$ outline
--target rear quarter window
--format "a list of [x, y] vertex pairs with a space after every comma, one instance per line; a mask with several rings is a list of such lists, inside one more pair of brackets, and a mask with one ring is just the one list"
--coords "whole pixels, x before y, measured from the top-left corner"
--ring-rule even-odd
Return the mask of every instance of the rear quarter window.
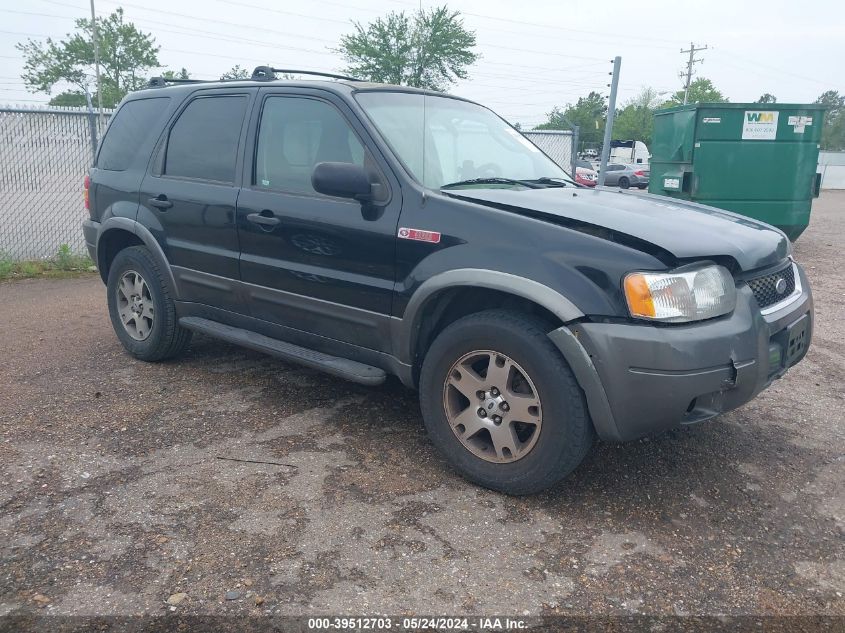
[[131, 100], [123, 104], [114, 116], [103, 139], [98, 155], [96, 166], [101, 169], [113, 171], [125, 171], [146, 141], [157, 136], [159, 123], [167, 109], [170, 100], [169, 96], [152, 98]]

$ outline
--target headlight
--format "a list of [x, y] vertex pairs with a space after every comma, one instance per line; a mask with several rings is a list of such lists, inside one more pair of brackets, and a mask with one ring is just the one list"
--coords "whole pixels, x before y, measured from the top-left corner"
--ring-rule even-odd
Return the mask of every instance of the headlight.
[[663, 322], [688, 322], [712, 318], [731, 312], [736, 305], [736, 291], [733, 278], [727, 269], [716, 264], [700, 268], [664, 273], [637, 272], [628, 274], [624, 280], [624, 290], [629, 310], [633, 317]]

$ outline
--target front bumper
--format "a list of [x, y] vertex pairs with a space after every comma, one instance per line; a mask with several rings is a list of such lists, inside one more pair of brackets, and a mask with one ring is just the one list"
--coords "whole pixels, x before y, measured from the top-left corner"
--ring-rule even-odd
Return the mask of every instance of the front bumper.
[[[602, 389], [585, 388], [591, 415], [599, 435], [605, 440], [626, 441], [682, 424], [702, 421], [745, 404], [804, 357], [812, 334], [813, 306], [811, 291], [803, 270], [797, 267], [803, 290], [795, 301], [775, 312], [763, 316], [746, 284], [737, 290], [737, 307], [730, 316], [683, 326], [636, 325], [627, 323], [578, 323], [568, 328], [592, 362]], [[787, 333], [804, 331], [799, 352], [786, 359]], [[556, 343], [563, 338], [552, 336]]]

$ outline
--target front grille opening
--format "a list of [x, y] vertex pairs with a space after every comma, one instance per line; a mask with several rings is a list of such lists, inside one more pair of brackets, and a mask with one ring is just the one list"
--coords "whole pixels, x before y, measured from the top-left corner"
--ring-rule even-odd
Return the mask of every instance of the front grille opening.
[[795, 275], [794, 268], [791, 264], [777, 272], [749, 280], [748, 284], [751, 289], [760, 309], [764, 309], [770, 306], [774, 305], [790, 296], [795, 291]]

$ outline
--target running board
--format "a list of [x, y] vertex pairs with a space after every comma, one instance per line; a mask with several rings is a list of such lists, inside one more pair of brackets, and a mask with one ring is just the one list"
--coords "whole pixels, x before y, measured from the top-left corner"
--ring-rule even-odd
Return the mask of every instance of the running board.
[[354, 361], [326, 354], [276, 339], [251, 331], [226, 325], [212, 320], [196, 317], [183, 317], [178, 320], [180, 325], [190, 330], [309, 367], [358, 383], [370, 386], [379, 385], [385, 381], [386, 373], [381, 369]]

